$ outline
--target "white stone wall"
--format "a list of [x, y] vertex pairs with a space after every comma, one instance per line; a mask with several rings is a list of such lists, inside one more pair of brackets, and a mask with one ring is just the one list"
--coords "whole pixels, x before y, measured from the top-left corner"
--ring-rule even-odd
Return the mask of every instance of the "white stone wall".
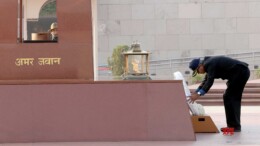
[[255, 51], [260, 51], [260, 0], [97, 0], [98, 6], [98, 42], [99, 46], [98, 51], [99, 64], [107, 64], [107, 57], [111, 55], [114, 47], [121, 44], [130, 45], [133, 41], [138, 40], [141, 44], [142, 49], [152, 52], [151, 60], [168, 59], [174, 58], [191, 57], [210, 55], [214, 55], [244, 52]]

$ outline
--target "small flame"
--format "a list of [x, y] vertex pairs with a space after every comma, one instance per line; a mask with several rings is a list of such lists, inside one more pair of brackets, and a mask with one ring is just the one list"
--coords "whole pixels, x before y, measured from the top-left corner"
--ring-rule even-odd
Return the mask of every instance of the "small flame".
[[139, 68], [139, 60], [135, 59], [132, 61], [133, 71], [136, 73], [140, 73]]

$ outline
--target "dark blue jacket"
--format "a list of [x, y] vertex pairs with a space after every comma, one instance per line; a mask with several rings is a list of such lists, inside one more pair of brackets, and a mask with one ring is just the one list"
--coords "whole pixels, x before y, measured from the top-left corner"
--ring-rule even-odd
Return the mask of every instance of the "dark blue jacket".
[[214, 82], [214, 79], [218, 79], [220, 78], [224, 80], [226, 79], [229, 80], [233, 78], [234, 77], [234, 73], [235, 75], [241, 67], [238, 66], [244, 66], [245, 68], [245, 70], [248, 66], [248, 64], [244, 62], [238, 60], [223, 56], [215, 56], [213, 57], [205, 57], [202, 63], [204, 66], [205, 72], [207, 73], [202, 83], [199, 87], [198, 89], [201, 89], [205, 91], [205, 93], [207, 93], [209, 89], [210, 89]]

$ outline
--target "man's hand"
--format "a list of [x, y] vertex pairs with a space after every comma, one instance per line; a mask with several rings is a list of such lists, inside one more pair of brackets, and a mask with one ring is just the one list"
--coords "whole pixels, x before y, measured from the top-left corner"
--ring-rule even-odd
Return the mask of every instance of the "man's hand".
[[198, 99], [200, 95], [196, 93], [193, 93], [188, 100], [188, 103], [192, 103], [192, 104]]

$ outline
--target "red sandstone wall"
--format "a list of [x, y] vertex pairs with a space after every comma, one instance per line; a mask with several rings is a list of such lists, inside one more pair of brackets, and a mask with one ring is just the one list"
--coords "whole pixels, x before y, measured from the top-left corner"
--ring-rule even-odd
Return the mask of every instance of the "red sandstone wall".
[[[57, 15], [59, 30], [59, 43], [17, 43], [17, 37], [18, 33], [17, 31], [18, 25], [17, 21], [18, 17], [18, 4], [17, 0], [1, 0], [0, 3], [0, 43], [0, 62], [2, 69], [0, 71], [0, 80], [35, 79], [80, 79], [93, 80], [93, 52], [92, 27], [91, 4], [91, 0], [77, 0], [77, 2], [73, 2], [70, 0], [65, 0], [57, 1]], [[48, 65], [42, 66], [38, 64], [38, 58], [61, 58], [61, 62], [60, 65]], [[34, 64], [29, 66], [17, 66], [15, 62], [17, 58], [34, 58]]]
[[0, 142], [37, 142], [60, 141], [114, 141], [149, 140], [195, 140], [195, 137], [188, 108], [185, 100], [183, 88], [181, 81], [156, 81], [151, 82], [137, 82], [133, 83], [127, 82], [106, 82], [91, 84], [63, 84], [41, 85], [0, 85]]

